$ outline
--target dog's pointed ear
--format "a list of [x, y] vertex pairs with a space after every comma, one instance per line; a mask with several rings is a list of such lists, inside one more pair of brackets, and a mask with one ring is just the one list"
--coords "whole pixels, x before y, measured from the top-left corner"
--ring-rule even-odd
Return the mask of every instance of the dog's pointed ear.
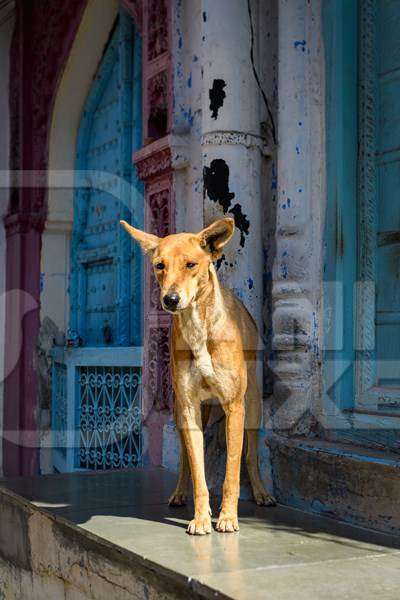
[[233, 235], [235, 230], [235, 223], [233, 218], [224, 218], [216, 221], [198, 233], [198, 235], [200, 242], [200, 246], [209, 252], [212, 256], [213, 260], [221, 256], [225, 245], [227, 244]]
[[123, 220], [121, 220], [120, 223], [125, 230], [139, 243], [143, 251], [148, 254], [154, 251], [158, 247], [160, 240], [157, 236], [142, 231], [133, 227]]

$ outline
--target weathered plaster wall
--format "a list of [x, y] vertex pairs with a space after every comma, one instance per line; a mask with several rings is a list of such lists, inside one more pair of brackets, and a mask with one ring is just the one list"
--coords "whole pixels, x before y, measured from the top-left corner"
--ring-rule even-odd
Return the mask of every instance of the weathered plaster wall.
[[0, 597], [4, 600], [41, 600], [45, 599], [86, 600], [174, 600], [181, 598], [212, 598], [213, 592], [209, 588], [192, 583], [190, 579], [178, 576], [142, 557], [131, 552], [125, 551], [70, 523], [35, 508], [20, 497], [2, 488], [0, 495], [2, 510], [0, 516]]
[[[9, 167], [9, 152], [10, 148], [9, 121], [9, 70], [10, 48], [12, 34], [14, 26], [14, 18], [10, 16], [0, 27], [0, 76], [2, 83], [0, 90], [0, 171], [7, 171]], [[5, 332], [5, 269], [6, 249], [5, 228], [4, 230], [3, 217], [7, 211], [9, 199], [9, 190], [5, 187], [0, 187], [0, 433], [3, 428], [3, 392], [4, 370]], [[2, 445], [0, 442], [0, 473], [2, 473]], [[2, 179], [2, 185], [7, 185], [8, 177], [5, 173]]]
[[65, 334], [68, 328], [69, 308], [68, 286], [70, 239], [73, 218], [74, 176], [74, 168], [77, 136], [83, 107], [93, 79], [118, 11], [118, 1], [114, 0], [105, 3], [101, 0], [89, 0], [73, 45], [57, 94], [52, 118], [49, 148], [49, 176], [48, 215], [42, 239], [41, 270], [41, 328], [39, 342], [39, 386], [41, 413], [41, 472], [51, 472], [51, 436], [50, 431], [51, 371], [50, 351], [54, 343], [63, 344]]

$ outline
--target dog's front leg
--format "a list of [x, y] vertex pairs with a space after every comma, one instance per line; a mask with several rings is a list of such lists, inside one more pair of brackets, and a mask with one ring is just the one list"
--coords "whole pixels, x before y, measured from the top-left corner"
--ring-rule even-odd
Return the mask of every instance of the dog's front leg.
[[226, 441], [227, 451], [226, 472], [223, 489], [223, 496], [221, 509], [216, 528], [219, 532], [233, 532], [239, 530], [238, 517], [238, 503], [240, 491], [240, 467], [243, 443], [244, 427], [244, 418], [245, 414], [243, 400], [223, 405], [226, 416]]
[[209, 502], [209, 495], [205, 477], [204, 459], [203, 436], [200, 403], [194, 405], [190, 400], [177, 398], [177, 420], [181, 435], [185, 445], [191, 473], [193, 485], [194, 503], [195, 512], [194, 517], [190, 522], [188, 526], [187, 533], [194, 535], [203, 535], [211, 532], [211, 512]]

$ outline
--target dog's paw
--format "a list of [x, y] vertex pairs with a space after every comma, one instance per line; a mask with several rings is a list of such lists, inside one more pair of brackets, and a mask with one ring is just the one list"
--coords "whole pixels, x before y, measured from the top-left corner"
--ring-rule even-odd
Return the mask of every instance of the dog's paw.
[[178, 490], [175, 490], [173, 494], [170, 497], [168, 501], [169, 506], [182, 506], [186, 504], [186, 493], [182, 492]]
[[195, 518], [189, 522], [187, 529], [187, 533], [191, 535], [205, 535], [211, 533], [211, 515], [205, 515], [207, 516]]
[[255, 492], [254, 497], [255, 501], [258, 506], [276, 506], [276, 501], [274, 497], [267, 492], [265, 491]]
[[233, 516], [225, 514], [226, 513], [221, 512], [218, 519], [216, 526], [216, 530], [220, 532], [226, 532], [231, 533], [239, 531], [239, 527], [238, 520], [237, 516], [233, 515]]

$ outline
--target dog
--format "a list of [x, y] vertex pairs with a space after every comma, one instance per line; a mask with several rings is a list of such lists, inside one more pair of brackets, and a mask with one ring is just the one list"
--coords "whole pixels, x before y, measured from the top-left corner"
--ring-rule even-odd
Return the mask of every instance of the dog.
[[141, 231], [121, 220], [122, 225], [151, 259], [155, 276], [160, 287], [162, 308], [173, 316], [171, 344], [171, 370], [175, 399], [174, 415], [181, 442], [180, 473], [176, 489], [168, 501], [171, 506], [179, 506], [185, 503], [190, 474], [193, 482], [194, 516], [187, 528], [188, 534], [199, 535], [211, 534], [211, 513], [204, 466], [203, 430], [208, 420], [211, 400], [218, 400], [225, 412], [227, 455], [222, 502], [216, 528], [220, 532], [234, 532], [239, 530], [238, 517], [238, 504], [240, 488], [240, 468], [245, 429], [247, 439], [246, 462], [254, 498], [258, 505], [270, 506], [276, 504], [273, 496], [265, 490], [259, 472], [257, 450], [258, 435], [262, 416], [262, 405], [256, 378], [256, 354], [258, 339], [256, 324], [241, 301], [219, 283], [213, 262], [221, 256], [225, 246], [233, 236], [235, 227], [233, 218], [224, 218], [216, 221], [196, 234], [190, 233], [171, 234], [163, 238]]

